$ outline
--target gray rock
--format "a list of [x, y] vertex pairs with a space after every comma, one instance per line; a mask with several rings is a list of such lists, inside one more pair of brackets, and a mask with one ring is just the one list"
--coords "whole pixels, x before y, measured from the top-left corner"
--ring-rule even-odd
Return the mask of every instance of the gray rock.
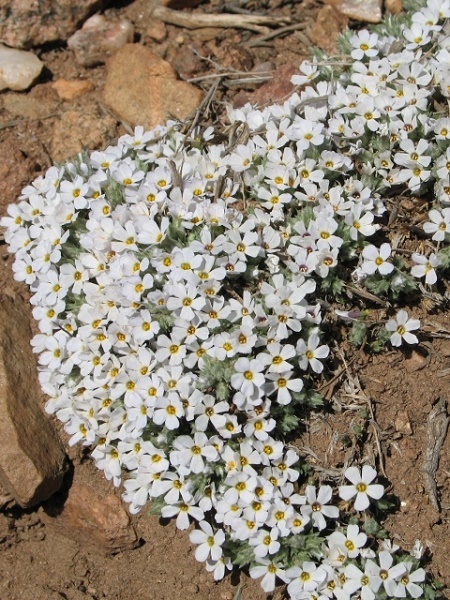
[[29, 48], [51, 42], [65, 40], [82, 24], [84, 20], [96, 11], [102, 8], [105, 0], [56, 0], [0, 0], [0, 41], [14, 48]]
[[41, 73], [44, 63], [36, 56], [33, 53], [6, 47], [0, 44], [0, 91], [6, 89], [17, 91], [26, 90]]
[[22, 507], [34, 506], [47, 499], [60, 488], [66, 468], [66, 457], [63, 446], [56, 431], [39, 406], [39, 400], [42, 394], [37, 376], [36, 362], [30, 346], [30, 330], [25, 302], [18, 297], [14, 298], [4, 295], [0, 299], [0, 485], [7, 490]]
[[108, 57], [127, 43], [132, 42], [134, 35], [134, 27], [131, 22], [123, 19], [117, 22], [110, 21], [102, 15], [94, 15], [86, 21], [81, 29], [68, 39], [68, 47], [74, 51], [77, 62], [84, 66], [93, 66], [105, 63]]
[[353, 20], [372, 23], [380, 23], [382, 16], [382, 0], [325, 0], [325, 3], [335, 7], [339, 12]]

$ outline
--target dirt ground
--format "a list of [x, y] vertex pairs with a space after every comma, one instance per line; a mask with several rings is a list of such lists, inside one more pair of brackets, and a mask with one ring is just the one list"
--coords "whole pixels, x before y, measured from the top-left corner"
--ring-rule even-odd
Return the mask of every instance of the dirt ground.
[[[439, 513], [432, 505], [421, 472], [427, 441], [427, 416], [441, 396], [450, 400], [450, 321], [447, 307], [418, 306], [415, 316], [421, 319], [423, 333], [420, 346], [410, 355], [398, 350], [371, 356], [343, 347], [347, 369], [337, 360], [334, 372], [327, 372], [323, 390], [327, 398], [327, 410], [313, 415], [297, 445], [328, 482], [352, 456], [371, 459], [385, 475], [397, 508], [384, 523], [396, 543], [409, 550], [418, 539], [424, 545], [428, 569], [440, 581], [450, 587], [448, 559], [450, 492], [450, 435], [442, 448], [437, 478], [441, 509]], [[44, 516], [48, 506], [23, 511], [10, 504], [0, 511], [0, 600], [165, 600], [182, 598], [186, 600], [262, 600], [266, 597], [259, 585], [244, 574], [234, 573], [218, 585], [196, 560], [186, 532], [177, 532], [174, 523], [164, 523], [144, 511], [132, 519], [141, 543], [138, 548], [106, 556], [63, 536]], [[87, 69], [79, 65], [65, 44], [38, 49], [46, 68], [38, 83], [26, 93], [4, 92], [0, 96], [0, 211], [2, 216], [8, 203], [15, 201], [22, 187], [54, 163], [65, 159], [84, 148], [92, 150], [105, 146], [127, 130], [103, 105], [102, 92], [106, 71], [105, 65]], [[135, 21], [137, 38], [171, 63], [184, 79], [215, 73], [217, 65], [243, 72], [261, 66], [274, 72], [292, 73], [307, 55], [311, 43], [311, 29], [322, 5], [319, 0], [305, 0], [296, 4], [282, 0], [249, 0], [245, 7], [266, 14], [281, 14], [305, 23], [304, 29], [271, 39], [262, 46], [243, 45], [257, 33], [229, 28], [218, 31], [185, 30], [172, 26], [159, 26], [165, 37], [158, 42], [148, 37], [148, 24]], [[120, 494], [77, 449], [68, 449], [75, 480], [95, 486], [101, 495]], [[215, 96], [217, 108], [251, 99], [282, 95], [283, 91], [259, 87], [224, 83], [218, 89]], [[61, 101], [52, 85], [57, 79], [89, 80], [94, 89], [71, 101]], [[26, 297], [26, 289], [12, 280], [11, 259], [4, 244], [0, 247], [0, 289]], [[142, 1], [109, 3], [109, 14], [134, 18]], [[226, 3], [213, 2], [199, 5], [197, 12], [219, 11]], [[212, 61], [201, 60], [198, 55], [211, 57]], [[200, 83], [208, 91], [207, 79]]]

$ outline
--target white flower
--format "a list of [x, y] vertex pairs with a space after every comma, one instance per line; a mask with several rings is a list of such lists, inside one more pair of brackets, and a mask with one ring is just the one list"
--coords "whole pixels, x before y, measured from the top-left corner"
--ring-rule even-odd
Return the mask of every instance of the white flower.
[[416, 569], [415, 571], [411, 572], [413, 566], [412, 562], [405, 561], [404, 564], [406, 571], [400, 578], [394, 591], [394, 596], [397, 598], [403, 598], [407, 596], [407, 592], [412, 598], [420, 598], [423, 594], [423, 588], [417, 584], [424, 581], [426, 576], [425, 572], [423, 568]]
[[437, 279], [436, 269], [442, 264], [440, 259], [435, 253], [431, 253], [428, 257], [418, 253], [413, 253], [411, 258], [416, 264], [411, 269], [411, 274], [415, 277], [420, 278], [425, 276], [425, 283], [429, 285], [433, 285], [436, 283]]
[[388, 596], [394, 596], [397, 585], [397, 583], [403, 574], [407, 572], [407, 569], [405, 563], [400, 563], [393, 565], [394, 559], [392, 555], [387, 551], [381, 551], [378, 555], [379, 565], [369, 559], [366, 563], [366, 572], [373, 578], [375, 582], [379, 582], [379, 588], [382, 584]]
[[340, 531], [336, 531], [330, 534], [327, 539], [330, 547], [337, 546], [345, 550], [349, 558], [356, 558], [360, 553], [360, 548], [364, 547], [367, 541], [367, 536], [364, 532], [360, 532], [357, 525], [352, 524], [348, 525], [346, 535]]
[[369, 57], [371, 58], [377, 56], [378, 52], [377, 46], [378, 36], [376, 33], [371, 33], [367, 30], [362, 30], [350, 38], [350, 42], [354, 48], [351, 53], [351, 57], [358, 61], [365, 57]]
[[380, 484], [371, 484], [377, 475], [375, 469], [369, 465], [364, 465], [361, 471], [357, 466], [350, 467], [345, 471], [344, 476], [354, 485], [345, 485], [339, 487], [339, 494], [342, 499], [349, 500], [356, 495], [354, 506], [355, 510], [360, 511], [367, 509], [370, 504], [370, 498], [379, 499], [384, 495], [384, 487]]
[[279, 534], [278, 529], [273, 528], [269, 531], [265, 529], [260, 529], [256, 535], [248, 541], [251, 547], [252, 545], [255, 556], [259, 558], [263, 558], [269, 554], [275, 554], [279, 549], [281, 544], [277, 541]]
[[279, 498], [275, 498], [271, 506], [266, 524], [269, 526], [277, 529], [282, 537], [289, 535], [289, 529], [287, 525], [288, 520], [294, 515], [294, 509], [292, 505], [285, 503], [283, 499]]
[[175, 284], [173, 285], [166, 286], [166, 290], [170, 295], [167, 299], [167, 303], [166, 303], [168, 310], [175, 313], [177, 317], [189, 321], [193, 320], [197, 313], [205, 306], [206, 302], [205, 298], [200, 294], [198, 288], [190, 284]]
[[189, 481], [187, 481], [183, 475], [175, 472], [168, 471], [160, 475], [154, 482], [152, 488], [152, 496], [155, 497], [163, 496], [164, 500], [169, 506], [177, 503], [181, 500], [185, 502], [191, 502], [192, 500], [191, 486]]
[[310, 592], [317, 589], [320, 584], [326, 580], [326, 572], [324, 568], [317, 566], [314, 562], [308, 561], [304, 561], [301, 566], [294, 566], [287, 569], [286, 576], [290, 581], [287, 589], [292, 598], [299, 597], [304, 592]]
[[300, 356], [299, 363], [300, 368], [304, 370], [308, 370], [308, 366], [316, 373], [321, 373], [325, 367], [319, 359], [323, 359], [327, 357], [329, 353], [329, 347], [326, 345], [320, 345], [320, 337], [314, 333], [309, 336], [307, 344], [303, 339], [299, 339], [296, 348], [297, 352]]
[[190, 524], [189, 515], [198, 521], [202, 521], [204, 518], [204, 511], [194, 504], [193, 501], [179, 501], [162, 507], [161, 512], [161, 516], [164, 518], [170, 518], [177, 515], [176, 522], [177, 529], [183, 530], [188, 529]]
[[288, 580], [286, 576], [285, 571], [279, 563], [272, 563], [269, 559], [259, 558], [256, 566], [251, 567], [249, 571], [251, 577], [256, 578], [263, 577], [261, 584], [262, 589], [267, 593], [272, 592], [275, 588], [276, 578], [279, 578], [286, 583]]
[[223, 530], [219, 529], [214, 533], [210, 524], [205, 521], [201, 521], [199, 524], [201, 530], [196, 529], [191, 532], [189, 538], [191, 542], [198, 545], [195, 551], [195, 558], [200, 562], [204, 562], [208, 559], [217, 562], [222, 556], [222, 545], [225, 540], [225, 534]]
[[268, 373], [267, 380], [265, 387], [266, 393], [269, 395], [276, 392], [276, 402], [281, 405], [286, 405], [291, 402], [292, 398], [291, 392], [300, 392], [303, 388], [303, 382], [301, 378], [297, 378], [291, 379], [291, 372], [287, 372], [283, 373]]
[[369, 275], [373, 274], [377, 271], [382, 275], [386, 275], [390, 273], [394, 270], [394, 265], [386, 261], [391, 255], [391, 247], [389, 243], [384, 243], [378, 248], [372, 244], [365, 247], [362, 253], [364, 260], [361, 267], [364, 273]]
[[155, 409], [153, 415], [153, 419], [156, 424], [165, 426], [170, 430], [174, 430], [178, 428], [179, 420], [184, 414], [184, 409], [179, 395], [175, 392], [172, 392], [164, 396], [157, 398], [155, 402]]
[[256, 392], [260, 390], [265, 382], [265, 378], [262, 372], [264, 369], [264, 365], [260, 360], [241, 357], [236, 362], [234, 366], [236, 372], [231, 376], [231, 385], [237, 390], [248, 396], [252, 396]]
[[210, 422], [217, 428], [223, 427], [226, 421], [226, 417], [222, 413], [226, 412], [229, 408], [228, 402], [217, 402], [213, 396], [209, 395], [203, 395], [201, 402], [197, 404], [194, 410], [195, 419], [195, 423], [197, 430], [203, 432], [207, 429], [209, 422]]
[[401, 345], [403, 340], [409, 344], [418, 344], [418, 337], [410, 332], [420, 328], [420, 321], [416, 319], [410, 319], [406, 310], [402, 309], [397, 313], [395, 318], [388, 321], [385, 326], [386, 330], [390, 332], [393, 332], [390, 339], [392, 345], [397, 347]]
[[98, 446], [92, 451], [92, 456], [98, 468], [104, 471], [105, 476], [108, 480], [112, 480], [115, 486], [119, 486], [121, 479], [121, 457], [117, 448], [111, 445], [106, 445], [102, 447]]
[[196, 432], [193, 437], [185, 435], [179, 436], [174, 440], [173, 445], [175, 449], [170, 456], [172, 464], [177, 464], [187, 468], [190, 471], [197, 474], [205, 471], [205, 459], [209, 462], [217, 461], [218, 455], [217, 450], [209, 443], [209, 439], [204, 432]]
[[430, 30], [428, 27], [419, 25], [418, 23], [413, 23], [409, 29], [405, 28], [403, 31], [403, 35], [408, 42], [404, 48], [413, 50], [424, 45], [428, 44], [431, 40], [430, 34]]
[[305, 75], [293, 75], [291, 79], [291, 83], [298, 86], [310, 83], [313, 80], [319, 75], [318, 69], [317, 65], [306, 60], [301, 63], [299, 68], [300, 72]]
[[430, 210], [428, 214], [430, 221], [423, 224], [424, 231], [429, 234], [433, 234], [431, 239], [435, 241], [444, 241], [445, 237], [450, 231], [450, 208], [445, 208], [441, 211], [434, 209]]
[[345, 582], [342, 590], [351, 596], [358, 590], [361, 590], [360, 593], [361, 600], [375, 600], [378, 591], [381, 583], [381, 579], [372, 575], [372, 574], [367, 571], [367, 567], [363, 573], [355, 564], [348, 564], [343, 571], [345, 578]]
[[363, 205], [355, 205], [350, 213], [345, 215], [345, 221], [350, 227], [350, 235], [353, 240], [357, 240], [359, 235], [361, 235], [365, 237], [373, 235], [377, 229], [377, 226], [373, 224], [374, 214], [369, 211], [365, 211]]
[[223, 579], [226, 570], [231, 570], [233, 566], [230, 557], [226, 557], [222, 556], [218, 561], [214, 561], [209, 558], [206, 563], [206, 570], [209, 572], [213, 572], [215, 582]]
[[267, 353], [260, 353], [257, 357], [267, 368], [267, 373], [282, 373], [293, 368], [293, 366], [287, 361], [291, 358], [295, 356], [295, 347], [289, 344], [282, 345], [278, 342], [274, 342], [267, 347]]
[[320, 486], [317, 494], [315, 486], [308, 485], [305, 490], [307, 504], [301, 507], [301, 514], [311, 518], [314, 527], [320, 530], [324, 529], [326, 526], [326, 517], [333, 519], [337, 519], [339, 516], [339, 509], [335, 506], [329, 505], [332, 495], [332, 488], [329, 486]]
[[401, 166], [408, 166], [413, 163], [426, 167], [431, 163], [431, 156], [422, 154], [427, 151], [430, 145], [423, 139], [419, 140], [417, 145], [411, 140], [408, 138], [401, 141], [399, 145], [404, 152], [397, 152], [394, 156], [394, 161]]

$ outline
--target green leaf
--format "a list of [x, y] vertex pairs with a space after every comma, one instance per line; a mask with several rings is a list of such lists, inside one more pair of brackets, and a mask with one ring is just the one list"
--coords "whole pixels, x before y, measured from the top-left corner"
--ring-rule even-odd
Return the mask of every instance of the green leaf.
[[352, 326], [349, 335], [349, 339], [351, 343], [357, 347], [362, 346], [366, 338], [368, 326], [363, 322], [359, 321], [355, 321]]

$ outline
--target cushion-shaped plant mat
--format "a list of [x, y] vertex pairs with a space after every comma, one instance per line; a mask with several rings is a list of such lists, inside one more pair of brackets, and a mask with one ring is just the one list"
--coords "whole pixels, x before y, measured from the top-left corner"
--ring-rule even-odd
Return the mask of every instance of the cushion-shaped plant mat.
[[[81, 155], [62, 166], [54, 166], [24, 189], [20, 200], [3, 220], [10, 249], [15, 255], [14, 278], [29, 285], [39, 331], [32, 343], [39, 356], [41, 386], [49, 398], [46, 408], [63, 422], [71, 442], [90, 446], [95, 463], [116, 486], [122, 485], [131, 513], [148, 505], [164, 517], [174, 517], [180, 530], [196, 524], [190, 535], [197, 557], [218, 580], [234, 565], [246, 567], [268, 592], [283, 581], [291, 598], [437, 597], [436, 587], [420, 565], [420, 547], [409, 555], [386, 540], [377, 520], [386, 502], [373, 465], [346, 465], [339, 481], [314, 483], [314, 474], [293, 443], [309, 412], [324, 403], [317, 389], [342, 337], [373, 352], [419, 343], [420, 321], [413, 316], [413, 306], [427, 289], [443, 298], [449, 262], [450, 194], [450, 120], [448, 116], [450, 65], [447, 36], [450, 4], [430, 1], [398, 19], [388, 19], [372, 31], [347, 32], [340, 41], [341, 56], [330, 58], [317, 51], [314, 59], [304, 63], [292, 82], [302, 87], [283, 104], [260, 109], [249, 106], [230, 112], [231, 125], [226, 132], [198, 127], [190, 131], [174, 121], [146, 133], [141, 127], [104, 150]], [[429, 213], [408, 234], [414, 245], [405, 246], [405, 236], [391, 228], [395, 197], [424, 198]], [[384, 317], [374, 323], [368, 317], [375, 302], [385, 307]]]

